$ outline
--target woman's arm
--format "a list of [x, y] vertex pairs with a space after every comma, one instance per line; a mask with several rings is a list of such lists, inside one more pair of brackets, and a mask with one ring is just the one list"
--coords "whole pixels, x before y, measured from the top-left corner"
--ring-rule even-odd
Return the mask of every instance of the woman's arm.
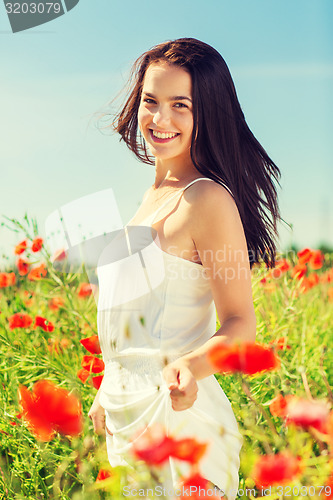
[[166, 366], [162, 373], [168, 385], [174, 409], [179, 411], [191, 407], [196, 399], [197, 386], [196, 381], [215, 373], [216, 369], [207, 361], [207, 352], [213, 347], [221, 344], [231, 344], [238, 341], [243, 342], [254, 342], [256, 335], [256, 321], [252, 298], [251, 275], [247, 247], [243, 228], [236, 204], [230, 194], [221, 186], [214, 183], [201, 183], [200, 190], [196, 189], [190, 197], [191, 236], [210, 282], [213, 297], [221, 326], [214, 336], [198, 349], [180, 358]]
[[101, 389], [100, 387], [96, 395], [93, 403], [88, 413], [88, 417], [92, 420], [93, 424], [94, 430], [97, 434], [105, 434], [105, 412], [104, 408], [100, 405], [99, 400]]

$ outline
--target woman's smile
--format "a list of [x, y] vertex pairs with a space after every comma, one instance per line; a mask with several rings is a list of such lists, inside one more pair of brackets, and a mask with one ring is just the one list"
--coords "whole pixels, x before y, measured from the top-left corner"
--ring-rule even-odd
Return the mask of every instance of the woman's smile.
[[153, 141], [159, 143], [165, 143], [173, 141], [174, 139], [180, 135], [179, 133], [169, 132], [162, 132], [156, 131], [152, 129], [149, 129], [150, 135]]

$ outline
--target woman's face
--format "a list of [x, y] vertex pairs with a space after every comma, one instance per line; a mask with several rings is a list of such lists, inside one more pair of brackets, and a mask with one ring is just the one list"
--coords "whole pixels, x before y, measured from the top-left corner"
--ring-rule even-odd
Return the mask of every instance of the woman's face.
[[190, 74], [179, 67], [163, 63], [152, 63], [146, 70], [138, 113], [138, 125], [152, 155], [161, 160], [176, 158], [184, 161], [190, 157], [190, 149], [193, 126], [192, 83]]

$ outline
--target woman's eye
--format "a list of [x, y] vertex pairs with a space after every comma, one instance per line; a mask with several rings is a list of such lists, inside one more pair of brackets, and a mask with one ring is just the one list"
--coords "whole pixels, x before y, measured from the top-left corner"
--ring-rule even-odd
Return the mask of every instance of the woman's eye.
[[[176, 109], [180, 109], [187, 108], [188, 110], [188, 106], [187, 106], [181, 102], [177, 102], [179, 103], [175, 103], [174, 107], [178, 108]], [[156, 101], [150, 98], [144, 98], [143, 101], [144, 102], [151, 105], [155, 105], [156, 103]]]

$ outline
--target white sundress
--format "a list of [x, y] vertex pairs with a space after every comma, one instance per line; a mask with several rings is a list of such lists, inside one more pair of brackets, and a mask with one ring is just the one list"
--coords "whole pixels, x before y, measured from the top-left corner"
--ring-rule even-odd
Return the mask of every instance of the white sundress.
[[[127, 224], [104, 250], [100, 256], [97, 269], [99, 288], [97, 319], [98, 332], [105, 368], [100, 394], [100, 404], [105, 409], [106, 425], [113, 435], [106, 434], [108, 456], [111, 466], [126, 465], [132, 445], [131, 438], [140, 430], [156, 422], [163, 423], [167, 432], [176, 437], [194, 437], [200, 441], [209, 443], [208, 449], [198, 465], [203, 476], [224, 491], [229, 500], [236, 499], [238, 487], [239, 454], [243, 441], [229, 400], [213, 375], [197, 381], [198, 389], [197, 399], [191, 408], [183, 411], [173, 411], [171, 404], [170, 393], [162, 376], [162, 370], [166, 363], [197, 349], [211, 338], [216, 332], [216, 312], [209, 281], [202, 265], [165, 252], [157, 244], [158, 238], [152, 227], [155, 217], [162, 208], [179, 194], [178, 192], [138, 225]], [[169, 458], [169, 474], [164, 485], [178, 487], [180, 474], [187, 475], [190, 467], [185, 462]], [[194, 183], [209, 178], [197, 178], [181, 190], [181, 194]]]

